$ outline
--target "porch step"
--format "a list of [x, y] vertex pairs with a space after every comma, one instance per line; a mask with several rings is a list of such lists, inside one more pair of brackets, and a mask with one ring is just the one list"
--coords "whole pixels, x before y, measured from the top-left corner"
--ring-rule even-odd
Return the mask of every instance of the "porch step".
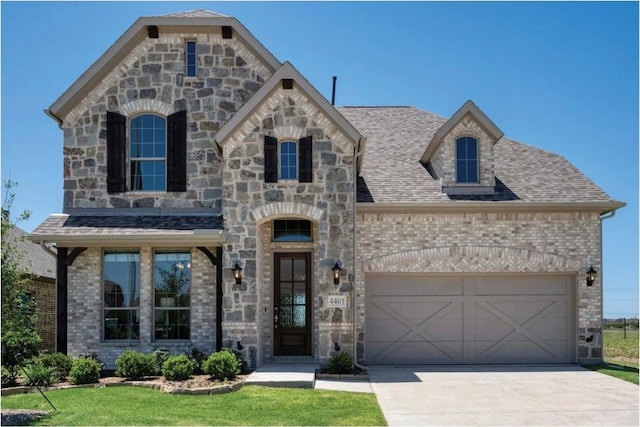
[[315, 360], [313, 356], [273, 356], [271, 363], [275, 364], [284, 363], [292, 363], [317, 364], [317, 360]]
[[244, 380], [245, 385], [257, 385], [273, 387], [308, 388], [314, 388], [315, 380], [315, 371], [318, 366], [316, 362], [307, 362], [300, 361], [296, 362], [291, 362], [271, 363], [263, 365], [258, 368]]

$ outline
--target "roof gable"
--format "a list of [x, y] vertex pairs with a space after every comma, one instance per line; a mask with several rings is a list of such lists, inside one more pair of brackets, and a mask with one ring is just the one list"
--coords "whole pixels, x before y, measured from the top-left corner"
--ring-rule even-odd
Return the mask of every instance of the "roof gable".
[[469, 114], [480, 127], [486, 132], [488, 136], [492, 138], [494, 145], [504, 134], [471, 100], [467, 100], [460, 109], [455, 112], [452, 117], [448, 120], [438, 129], [429, 143], [421, 159], [421, 163], [425, 164], [429, 161], [439, 145], [448, 133]]
[[306, 96], [323, 115], [354, 145], [362, 142], [364, 138], [356, 128], [332, 105], [308, 82], [292, 64], [287, 61], [280, 68], [234, 115], [231, 119], [227, 121], [217, 133], [215, 138], [216, 142], [222, 147], [226, 145], [234, 133], [242, 127], [247, 125], [248, 121], [267, 101], [276, 91], [281, 89], [283, 80], [291, 80], [295, 83], [292, 88], [299, 91]]
[[45, 112], [61, 124], [69, 113], [95, 88], [100, 85], [104, 78], [121, 64], [124, 59], [146, 39], [148, 34], [147, 29], [151, 26], [156, 26], [160, 35], [164, 33], [207, 33], [220, 32], [223, 26], [232, 27], [233, 37], [239, 39], [260, 61], [272, 73], [282, 65], [237, 19], [203, 10], [182, 13], [162, 16], [141, 17], [67, 89]]

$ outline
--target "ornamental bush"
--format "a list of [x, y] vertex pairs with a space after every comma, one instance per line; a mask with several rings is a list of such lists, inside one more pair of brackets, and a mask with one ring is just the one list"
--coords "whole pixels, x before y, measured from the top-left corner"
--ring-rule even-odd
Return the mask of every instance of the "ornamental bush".
[[233, 352], [225, 348], [210, 355], [203, 365], [203, 369], [205, 373], [211, 376], [215, 379], [223, 381], [233, 379], [239, 372], [238, 360], [237, 359]]
[[35, 363], [26, 367], [25, 370], [27, 376], [26, 377], [22, 384], [28, 386], [41, 386], [48, 387], [56, 381], [57, 375], [54, 369], [50, 367], [45, 366], [39, 363]]
[[353, 372], [353, 360], [350, 354], [344, 352], [340, 352], [329, 359], [328, 366], [329, 373], [336, 374], [347, 374]]
[[63, 353], [58, 352], [49, 354], [47, 353], [41, 355], [38, 359], [38, 364], [48, 368], [52, 369], [55, 375], [55, 381], [64, 381], [68, 376], [71, 369], [73, 363], [73, 359], [69, 356]]
[[71, 383], [76, 384], [90, 384], [99, 382], [101, 366], [95, 359], [83, 357], [79, 357], [73, 361], [69, 376]]
[[156, 349], [152, 354], [154, 359], [155, 373], [157, 375], [162, 375], [162, 371], [164, 362], [172, 356], [171, 353], [167, 350], [160, 349]]
[[162, 373], [166, 380], [175, 381], [181, 381], [189, 379], [195, 369], [192, 362], [186, 355], [170, 356], [164, 363], [162, 369]]
[[116, 360], [116, 370], [115, 374], [118, 376], [133, 380], [140, 380], [147, 376], [155, 375], [155, 357], [151, 354], [145, 354], [140, 352], [129, 350], [125, 350]]

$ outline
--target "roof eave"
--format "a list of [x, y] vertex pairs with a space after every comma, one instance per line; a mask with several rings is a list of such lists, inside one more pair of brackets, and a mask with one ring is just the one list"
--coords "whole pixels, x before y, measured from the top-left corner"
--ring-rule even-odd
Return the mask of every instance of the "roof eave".
[[148, 245], [156, 246], [175, 247], [218, 246], [222, 245], [222, 230], [195, 230], [192, 232], [187, 232], [178, 234], [172, 233], [161, 234], [157, 233], [140, 233], [125, 235], [94, 235], [90, 234], [80, 235], [49, 234], [43, 233], [33, 233], [27, 236], [27, 239], [36, 242], [55, 243], [57, 247], [138, 247]]
[[215, 141], [223, 147], [227, 140], [251, 115], [254, 111], [262, 105], [277, 88], [282, 79], [292, 79], [299, 88], [321, 111], [325, 113], [330, 120], [355, 144], [364, 139], [361, 133], [332, 105], [310, 84], [290, 62], [286, 61], [272, 76], [222, 127], [215, 135]]
[[382, 203], [358, 202], [356, 209], [358, 213], [413, 213], [417, 212], [428, 213], [457, 212], [574, 212], [597, 212], [601, 214], [617, 210], [627, 205], [626, 203], [618, 201], [586, 202], [534, 202], [512, 201], [494, 202], [472, 201], [458, 201], [454, 202], [401, 203]]
[[162, 27], [188, 27], [204, 29], [222, 26], [231, 26], [234, 31], [234, 35], [245, 41], [250, 50], [265, 62], [266, 66], [273, 72], [279, 68], [281, 64], [274, 55], [270, 52], [236, 19], [232, 17], [168, 17], [142, 17], [136, 20], [132, 26], [128, 29], [49, 107], [46, 111], [48, 115], [60, 122], [84, 96], [87, 91], [83, 90], [89, 85], [93, 87], [103, 79], [113, 68], [118, 65], [134, 47], [147, 37], [146, 27], [153, 25], [159, 27], [159, 32], [162, 33]]

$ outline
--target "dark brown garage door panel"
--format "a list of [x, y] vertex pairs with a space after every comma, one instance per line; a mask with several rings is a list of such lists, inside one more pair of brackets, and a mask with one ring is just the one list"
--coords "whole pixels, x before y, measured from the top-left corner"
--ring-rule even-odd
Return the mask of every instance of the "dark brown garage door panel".
[[565, 363], [573, 361], [571, 333], [573, 314], [571, 276], [534, 276], [449, 277], [415, 276], [367, 276], [367, 340], [366, 347], [368, 364], [408, 364], [425, 363], [429, 364], [552, 363]]

